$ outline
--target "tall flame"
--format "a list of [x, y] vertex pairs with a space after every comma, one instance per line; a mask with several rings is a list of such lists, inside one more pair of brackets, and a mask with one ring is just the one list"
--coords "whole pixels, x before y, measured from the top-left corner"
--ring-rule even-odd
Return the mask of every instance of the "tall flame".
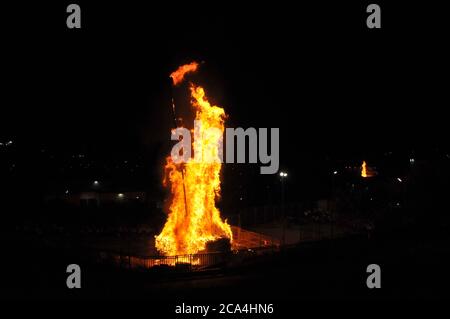
[[187, 73], [191, 73], [197, 71], [199, 65], [196, 61], [180, 66], [177, 70], [171, 73], [170, 76], [172, 78], [173, 84], [175, 86], [179, 84], [183, 81], [185, 76]]
[[373, 177], [375, 175], [373, 171], [368, 167], [365, 161], [363, 161], [361, 167], [361, 177], [365, 178], [369, 177]]
[[[221, 165], [218, 150], [224, 132], [224, 122], [226, 115], [223, 108], [210, 104], [202, 87], [190, 84], [191, 103], [196, 113], [195, 120], [201, 122], [201, 138], [194, 137], [193, 147], [195, 154], [203, 154], [202, 160], [190, 159], [184, 164], [175, 164], [169, 155], [166, 160], [165, 173], [163, 184], [169, 186], [172, 195], [169, 210], [168, 218], [161, 233], [156, 238], [155, 244], [158, 251], [166, 255], [194, 254], [205, 249], [207, 242], [222, 238], [228, 238], [232, 240], [231, 226], [221, 219], [219, 210], [215, 205], [215, 200], [220, 197], [220, 177]], [[212, 131], [208, 128], [217, 128]], [[211, 162], [211, 158], [216, 159]]]

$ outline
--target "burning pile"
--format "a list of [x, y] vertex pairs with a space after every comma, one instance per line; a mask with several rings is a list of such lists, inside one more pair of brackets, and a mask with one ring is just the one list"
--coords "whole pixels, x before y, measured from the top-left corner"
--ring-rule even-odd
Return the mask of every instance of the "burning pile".
[[[219, 210], [215, 205], [215, 201], [220, 195], [220, 181], [221, 161], [219, 160], [218, 147], [223, 135], [224, 127], [224, 122], [226, 115], [223, 108], [210, 104], [202, 87], [190, 83], [191, 104], [195, 112], [195, 121], [201, 121], [201, 138], [196, 138], [192, 144], [195, 154], [202, 154], [202, 160], [190, 158], [186, 163], [175, 164], [171, 156], [166, 158], [164, 185], [170, 188], [171, 198], [167, 220], [162, 231], [156, 238], [155, 246], [162, 254], [171, 256], [176, 255], [193, 254], [206, 249], [207, 243], [225, 238], [232, 241], [232, 232], [229, 224], [221, 219]], [[174, 86], [178, 85], [183, 81], [186, 74], [190, 72], [195, 72], [198, 68], [198, 64], [194, 62], [183, 66], [171, 74]], [[214, 130], [207, 130], [210, 128], [217, 128]], [[211, 158], [218, 159], [212, 161]]]
[[376, 175], [375, 171], [367, 165], [365, 161], [363, 161], [361, 167], [361, 177], [365, 178], [372, 177]]

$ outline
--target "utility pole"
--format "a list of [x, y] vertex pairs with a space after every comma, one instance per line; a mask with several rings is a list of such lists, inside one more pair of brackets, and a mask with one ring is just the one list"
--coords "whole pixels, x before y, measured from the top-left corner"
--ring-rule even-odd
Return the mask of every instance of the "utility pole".
[[286, 243], [286, 223], [285, 204], [285, 188], [284, 181], [288, 174], [284, 172], [280, 172], [281, 190], [281, 201], [282, 221], [282, 245], [283, 247]]
[[[183, 189], [185, 212], [185, 216], [189, 215], [188, 214], [187, 200], [186, 193], [185, 179], [184, 168], [184, 163], [181, 163], [180, 166], [179, 165], [182, 176]], [[173, 91], [174, 91], [174, 87], [172, 84], [171, 88], [172, 86], [171, 94], [172, 92], [171, 103], [172, 101], [171, 106], [173, 121], [174, 125], [174, 129], [176, 129], [178, 126], [176, 114], [176, 109], [174, 100], [174, 96]]]

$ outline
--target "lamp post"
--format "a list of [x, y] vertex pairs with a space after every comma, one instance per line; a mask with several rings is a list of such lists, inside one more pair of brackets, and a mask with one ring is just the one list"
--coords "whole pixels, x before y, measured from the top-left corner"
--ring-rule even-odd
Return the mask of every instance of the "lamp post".
[[336, 215], [336, 205], [335, 186], [335, 176], [338, 175], [338, 171], [336, 169], [332, 174], [332, 178], [331, 197], [332, 201], [331, 210], [331, 238], [334, 240], [335, 233], [334, 232]]
[[285, 204], [284, 184], [284, 180], [287, 178], [288, 174], [284, 172], [280, 172], [279, 177], [280, 175], [281, 187], [281, 200], [282, 220], [282, 246], [286, 245], [285, 244], [286, 228], [286, 223]]

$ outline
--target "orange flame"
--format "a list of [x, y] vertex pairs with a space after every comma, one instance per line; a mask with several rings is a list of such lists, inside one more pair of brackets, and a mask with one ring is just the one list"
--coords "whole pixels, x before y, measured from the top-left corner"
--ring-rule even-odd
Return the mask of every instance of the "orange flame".
[[372, 177], [374, 176], [374, 172], [368, 167], [365, 161], [362, 162], [361, 171], [361, 175], [363, 178]]
[[177, 70], [171, 73], [170, 76], [172, 79], [175, 86], [179, 84], [183, 81], [186, 74], [189, 73], [197, 71], [199, 65], [196, 61], [180, 66]]
[[[191, 104], [196, 112], [195, 120], [201, 121], [201, 139], [194, 138], [193, 146], [195, 154], [202, 153], [202, 159], [189, 159], [187, 163], [179, 165], [175, 164], [169, 155], [166, 160], [164, 185], [169, 185], [172, 197], [170, 204], [168, 218], [161, 233], [156, 238], [155, 246], [162, 254], [169, 255], [193, 254], [205, 249], [207, 242], [222, 238], [228, 238], [232, 241], [232, 233], [230, 225], [221, 219], [219, 210], [215, 205], [216, 199], [220, 197], [220, 178], [221, 164], [219, 160], [218, 146], [220, 145], [224, 130], [224, 122], [226, 115], [223, 108], [210, 104], [202, 87], [191, 84], [190, 91], [192, 100]], [[183, 178], [182, 169], [184, 169], [184, 181]], [[212, 131], [208, 128], [217, 128]]]

